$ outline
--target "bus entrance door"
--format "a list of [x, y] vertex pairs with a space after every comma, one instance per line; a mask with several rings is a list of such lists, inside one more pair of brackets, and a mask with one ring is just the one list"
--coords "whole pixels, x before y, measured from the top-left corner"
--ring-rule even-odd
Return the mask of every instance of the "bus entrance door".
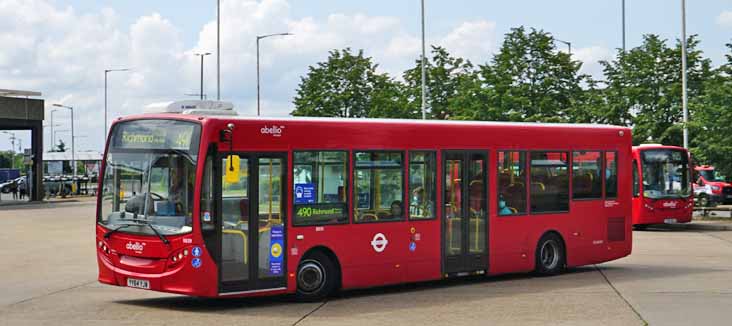
[[443, 174], [445, 182], [443, 192], [443, 221], [442, 225], [443, 253], [443, 270], [445, 274], [459, 274], [477, 271], [486, 271], [488, 266], [487, 247], [487, 182], [486, 178], [487, 158], [486, 154], [482, 152], [454, 151], [446, 151], [443, 155]]
[[220, 159], [220, 188], [218, 199], [219, 225], [221, 246], [219, 279], [221, 293], [235, 293], [266, 289], [284, 288], [286, 284], [285, 248], [286, 248], [285, 210], [286, 154], [243, 154], [223, 155]]

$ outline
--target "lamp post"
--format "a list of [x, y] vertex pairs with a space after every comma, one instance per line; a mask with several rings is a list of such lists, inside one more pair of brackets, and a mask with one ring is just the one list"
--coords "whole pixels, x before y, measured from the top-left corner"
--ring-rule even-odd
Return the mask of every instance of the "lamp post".
[[688, 117], [688, 105], [687, 82], [687, 50], [686, 27], [686, 0], [681, 0], [682, 12], [682, 35], [681, 39], [682, 45], [682, 96], [683, 118], [683, 144], [684, 148], [689, 149]]
[[51, 135], [52, 139], [51, 144], [52, 145], [51, 150], [53, 150], [53, 146], [55, 146], [54, 125], [55, 126], [53, 123], [53, 113], [57, 111], [56, 109], [52, 109], [51, 112], [50, 117], [51, 115]]
[[61, 105], [62, 104], [53, 104], [53, 106], [54, 106], [71, 110], [71, 133], [72, 139], [71, 150], [72, 156], [73, 176], [74, 181], [76, 178], [77, 172], [77, 168], [75, 158], [74, 134], [74, 112], [73, 107]]
[[425, 9], [424, 0], [421, 0], [421, 29], [422, 43], [421, 72], [421, 88], [422, 98], [421, 103], [422, 119], [425, 120], [426, 118], [426, 68], [425, 61], [426, 57], [425, 42]]
[[257, 70], [257, 116], [260, 116], [260, 49], [260, 40], [270, 37], [275, 36], [286, 36], [295, 35], [288, 32], [289, 33], [278, 33], [265, 35], [261, 35], [256, 36], [256, 52], [257, 62], [256, 66]]
[[625, 12], [626, 14], [626, 9], [625, 0], [621, 0], [622, 20], [622, 48], [624, 53], [626, 50], [626, 17]]
[[107, 97], [108, 73], [113, 72], [117, 72], [128, 71], [131, 69], [127, 68], [122, 68], [124, 69], [105, 69], [104, 72], [105, 73], [104, 78], [104, 121], [103, 142], [106, 138], [107, 134], [107, 126], [108, 122], [107, 113]]
[[568, 46], [568, 52], [570, 55], [570, 57], [572, 53], [571, 42], [565, 41], [558, 39], [555, 38], [554, 40], [558, 42], [562, 43]]
[[220, 101], [220, 46], [220, 0], [217, 0], [217, 55], [217, 101]]
[[203, 83], [204, 63], [204, 57], [211, 54], [210, 52], [205, 52], [207, 53], [195, 53], [195, 55], [200, 57], [200, 99], [203, 100], [204, 98], [203, 93], [204, 95], [203, 88]]

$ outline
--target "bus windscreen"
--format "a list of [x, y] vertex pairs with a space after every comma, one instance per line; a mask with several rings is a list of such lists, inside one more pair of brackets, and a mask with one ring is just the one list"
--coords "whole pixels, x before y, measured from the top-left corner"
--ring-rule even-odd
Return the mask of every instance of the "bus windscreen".
[[642, 152], [642, 172], [644, 196], [652, 199], [689, 197], [690, 192], [688, 156], [685, 152], [677, 150], [658, 149], [656, 150], [646, 150]]

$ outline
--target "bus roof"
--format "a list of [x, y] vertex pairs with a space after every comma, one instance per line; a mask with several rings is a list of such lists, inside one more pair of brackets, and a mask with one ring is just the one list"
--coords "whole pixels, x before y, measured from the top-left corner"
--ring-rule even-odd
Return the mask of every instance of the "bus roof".
[[628, 127], [610, 125], [596, 124], [549, 123], [531, 122], [506, 122], [484, 121], [446, 120], [395, 119], [373, 118], [335, 118], [313, 117], [266, 117], [244, 116], [219, 116], [211, 115], [207, 116], [183, 114], [162, 114], [144, 114], [121, 117], [116, 121], [136, 120], [141, 119], [166, 119], [189, 120], [218, 120], [230, 122], [234, 122], [238, 121], [245, 122], [314, 122], [332, 124], [380, 124], [403, 125], [428, 125], [451, 126], [466, 126], [485, 127], [489, 126], [498, 127], [527, 127], [531, 128], [535, 127], [556, 128], [577, 128], [607, 130], [630, 131]]

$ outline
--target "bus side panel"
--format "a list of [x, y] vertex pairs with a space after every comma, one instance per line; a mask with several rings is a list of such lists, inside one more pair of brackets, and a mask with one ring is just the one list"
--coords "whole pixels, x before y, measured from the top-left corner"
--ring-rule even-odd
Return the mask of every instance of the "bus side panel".
[[499, 216], [491, 213], [489, 245], [489, 274], [500, 274], [529, 271], [533, 269], [534, 263], [533, 257], [534, 257], [529, 238], [530, 229], [534, 224], [533, 217], [528, 215], [520, 216]]

